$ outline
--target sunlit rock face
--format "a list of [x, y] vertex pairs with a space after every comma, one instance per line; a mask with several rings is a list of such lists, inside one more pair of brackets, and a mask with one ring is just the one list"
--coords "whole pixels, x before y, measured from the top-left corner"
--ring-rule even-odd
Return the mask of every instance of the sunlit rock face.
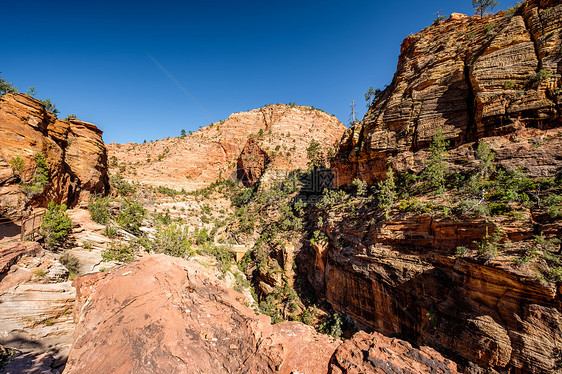
[[256, 314], [251, 308], [244, 306], [245, 296], [230, 289], [209, 270], [192, 262], [163, 255], [155, 255], [146, 257], [108, 273], [99, 273], [76, 279], [74, 285], [78, 291], [75, 312], [77, 324], [73, 346], [64, 372], [68, 374], [89, 372], [148, 373], [295, 373], [327, 373], [329, 360], [339, 343], [329, 336], [317, 333], [312, 327], [296, 322], [286, 322], [272, 325], [269, 316]]
[[[503, 227], [506, 239], [528, 245], [536, 234], [559, 238], [562, 233], [562, 221], [547, 215], [544, 204], [514, 216], [504, 215], [491, 218], [450, 217], [436, 213], [398, 213], [385, 220], [375, 206], [360, 206], [352, 212], [341, 203], [322, 216], [325, 240], [305, 245], [298, 262], [299, 267], [318, 293], [336, 309], [363, 325], [388, 335], [397, 335], [417, 344], [431, 346], [476, 373], [483, 368], [512, 373], [532, 373], [555, 372], [561, 368], [562, 337], [560, 285], [540, 278], [536, 271], [524, 271], [513, 265], [514, 259], [507, 255], [492, 264], [456, 255], [457, 247], [472, 247], [486, 235], [490, 227]], [[372, 104], [362, 121], [346, 131], [332, 164], [339, 186], [351, 184], [356, 177], [371, 184], [385, 178], [387, 170], [421, 172], [425, 168], [432, 139], [440, 130], [449, 143], [447, 160], [450, 171], [462, 173], [477, 168], [475, 150], [480, 142], [486, 142], [494, 154], [496, 165], [508, 169], [524, 168], [529, 177], [553, 176], [562, 169], [562, 6], [559, 1], [529, 1], [514, 11], [487, 17], [455, 15], [404, 39], [394, 80]], [[430, 202], [438, 197], [425, 196]]]
[[[76, 119], [65, 121], [59, 119], [45, 109], [44, 105], [39, 101], [23, 94], [8, 94], [0, 98], [0, 214], [7, 215], [17, 214], [29, 206], [44, 206], [51, 200], [57, 203], [64, 203], [71, 207], [91, 194], [107, 194], [109, 187], [107, 172], [107, 160], [106, 149], [102, 139], [102, 131], [92, 124]], [[45, 170], [46, 181], [39, 188], [29, 189], [35, 183], [39, 168], [36, 158], [39, 153], [46, 162]]]
[[177, 189], [193, 190], [205, 187], [216, 181], [241, 178], [251, 185], [257, 184], [262, 174], [266, 173], [269, 181], [274, 174], [281, 176], [293, 170], [306, 168], [309, 161], [306, 150], [312, 140], [317, 141], [325, 153], [339, 142], [346, 128], [337, 118], [320, 110], [305, 106], [277, 104], [245, 112], [233, 113], [225, 120], [211, 124], [183, 137], [168, 138], [143, 144], [125, 143], [108, 145], [110, 160], [115, 160], [118, 164], [112, 166], [112, 172], [121, 174], [128, 180], [156, 186], [164, 186]]
[[562, 5], [556, 1], [534, 1], [527, 2], [515, 11], [482, 18], [478, 16], [462, 17], [457, 15], [408, 37], [403, 42], [396, 72], [391, 83], [371, 106], [361, 122], [346, 131], [333, 165], [337, 172], [338, 185], [348, 184], [356, 177], [369, 182], [383, 178], [389, 165], [397, 171], [409, 170], [418, 172], [424, 168], [428, 145], [435, 134], [440, 130], [451, 145], [450, 163], [461, 172], [474, 161], [473, 143], [485, 137], [500, 163], [508, 168], [515, 165], [527, 168], [531, 176], [547, 175], [559, 168], [562, 151], [560, 136], [562, 95]]

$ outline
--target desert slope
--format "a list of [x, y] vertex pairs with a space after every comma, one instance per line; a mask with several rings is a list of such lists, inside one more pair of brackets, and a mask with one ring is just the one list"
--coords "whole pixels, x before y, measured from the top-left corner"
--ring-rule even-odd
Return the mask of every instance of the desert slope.
[[[332, 148], [340, 139], [346, 127], [334, 117], [311, 107], [288, 105], [270, 105], [265, 107], [246, 112], [234, 113], [225, 120], [210, 125], [184, 137], [170, 138], [143, 144], [125, 143], [108, 145], [110, 159], [116, 158], [120, 168], [113, 167], [112, 171], [117, 172], [121, 170], [124, 177], [128, 180], [150, 185], [190, 190], [204, 187], [219, 179], [236, 178], [237, 169], [242, 151], [247, 147], [246, 159], [254, 157], [263, 164], [263, 153], [267, 154], [267, 169], [287, 171], [305, 167], [308, 161], [306, 149], [313, 138], [325, 149]], [[260, 175], [265, 171], [265, 165], [262, 166]]]

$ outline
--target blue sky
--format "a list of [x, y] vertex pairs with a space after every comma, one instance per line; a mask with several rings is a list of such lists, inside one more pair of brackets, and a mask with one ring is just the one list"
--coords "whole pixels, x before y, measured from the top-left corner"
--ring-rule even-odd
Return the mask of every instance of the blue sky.
[[[445, 15], [455, 12], [473, 14], [471, 1], [421, 0], [397, 2], [361, 1], [190, 1], [27, 1], [8, 1], [2, 4], [2, 55], [0, 69], [3, 78], [12, 82], [22, 91], [34, 85], [39, 99], [49, 98], [61, 112], [60, 117], [73, 113], [81, 119], [94, 123], [103, 130], [105, 142], [141, 142], [179, 135], [182, 128], [189, 131], [225, 118], [232, 113], [257, 108], [266, 104], [294, 102], [317, 107], [337, 116], [344, 123], [349, 123], [350, 101], [355, 100], [361, 116], [365, 110], [364, 94], [370, 86], [377, 88], [390, 83], [396, 67], [401, 42], [408, 34], [417, 32], [432, 22], [438, 10]], [[150, 56], [160, 63], [206, 110], [201, 108], [162, 71]], [[513, 6], [515, 1], [502, 1], [495, 11]]]

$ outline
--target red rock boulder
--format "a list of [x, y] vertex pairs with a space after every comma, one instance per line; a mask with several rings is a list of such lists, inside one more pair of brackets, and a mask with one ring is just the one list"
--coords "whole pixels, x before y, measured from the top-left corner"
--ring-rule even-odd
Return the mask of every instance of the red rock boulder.
[[329, 359], [339, 343], [333, 339], [317, 333], [312, 327], [296, 322], [288, 322], [272, 325], [269, 317], [257, 314], [243, 304], [246, 297], [228, 288], [203, 266], [163, 255], [146, 257], [108, 273], [101, 273], [76, 279], [77, 299], [75, 310], [77, 326], [65, 373], [228, 373], [327, 373]]

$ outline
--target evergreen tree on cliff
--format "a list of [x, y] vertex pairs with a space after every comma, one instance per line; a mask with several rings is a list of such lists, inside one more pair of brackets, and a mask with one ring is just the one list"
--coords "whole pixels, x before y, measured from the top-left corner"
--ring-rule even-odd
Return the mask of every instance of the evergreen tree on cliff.
[[13, 93], [18, 92], [18, 90], [12, 83], [7, 81], [2, 78], [0, 78], [0, 96], [1, 96], [8, 93]]
[[494, 8], [498, 5], [498, 2], [494, 0], [473, 0], [472, 2], [476, 14], [480, 14], [481, 18], [482, 17], [486, 14], [488, 10], [492, 10]]

